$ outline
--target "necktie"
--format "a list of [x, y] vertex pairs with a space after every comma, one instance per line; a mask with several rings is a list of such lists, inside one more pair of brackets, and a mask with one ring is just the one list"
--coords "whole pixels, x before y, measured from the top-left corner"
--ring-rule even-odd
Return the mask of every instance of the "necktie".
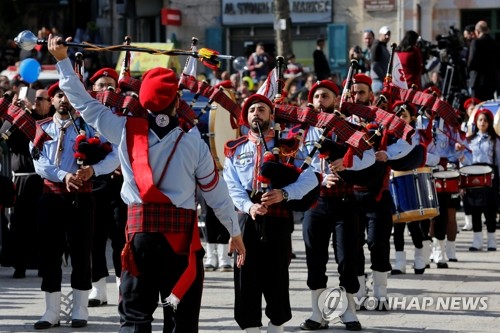
[[63, 122], [55, 115], [53, 117], [54, 124], [55, 123], [59, 129], [59, 132], [57, 145], [57, 149], [55, 162], [56, 166], [60, 166], [63, 148], [63, 144], [64, 138], [66, 131], [67, 128], [73, 124], [70, 120], [65, 120], [67, 121]]

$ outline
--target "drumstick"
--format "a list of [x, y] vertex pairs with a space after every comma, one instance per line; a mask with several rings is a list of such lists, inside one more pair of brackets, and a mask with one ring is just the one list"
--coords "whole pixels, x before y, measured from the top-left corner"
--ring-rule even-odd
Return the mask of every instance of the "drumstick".
[[442, 129], [438, 128], [436, 129], [438, 130], [450, 139], [453, 143], [457, 143], [461, 145], [461, 147], [465, 148], [468, 151], [472, 153], [472, 150], [468, 147], [464, 145], [454, 138], [450, 136], [446, 131], [445, 133]]

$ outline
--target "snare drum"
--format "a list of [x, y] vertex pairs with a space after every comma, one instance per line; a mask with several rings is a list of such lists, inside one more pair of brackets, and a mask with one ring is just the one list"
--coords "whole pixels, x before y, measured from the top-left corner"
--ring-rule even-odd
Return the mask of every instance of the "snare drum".
[[391, 173], [390, 186], [390, 191], [393, 198], [395, 209], [393, 216], [394, 223], [418, 221], [428, 219], [439, 215], [439, 208], [435, 186], [432, 175], [431, 168], [425, 167], [408, 171], [400, 172], [394, 171]]
[[460, 173], [455, 170], [450, 170], [448, 171], [442, 171], [434, 172], [433, 175], [435, 182], [436, 193], [459, 193], [460, 187]]
[[493, 171], [491, 167], [484, 165], [472, 165], [460, 168], [460, 187], [464, 189], [475, 188], [488, 187], [492, 187]]

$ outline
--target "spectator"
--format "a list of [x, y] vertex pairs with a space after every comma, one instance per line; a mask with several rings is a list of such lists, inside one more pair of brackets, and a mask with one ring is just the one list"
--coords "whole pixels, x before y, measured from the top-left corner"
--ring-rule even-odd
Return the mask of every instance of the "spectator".
[[421, 81], [421, 76], [424, 70], [422, 56], [420, 49], [417, 46], [417, 42], [420, 35], [414, 31], [410, 30], [406, 32], [406, 33], [400, 44], [396, 50], [398, 55], [404, 72], [408, 87], [410, 87], [414, 84], [420, 90], [422, 86]]
[[373, 44], [375, 38], [373, 30], [369, 29], [366, 29], [363, 33], [363, 40], [365, 47], [363, 51], [364, 66], [365, 66], [367, 72], [365, 73], [369, 75], [370, 68], [371, 64], [371, 48]]
[[316, 50], [313, 52], [314, 70], [318, 81], [329, 79], [331, 72], [328, 61], [323, 51], [325, 44], [325, 40], [321, 38], [316, 41]]
[[389, 26], [384, 26], [379, 29], [379, 36], [377, 40], [375, 40], [371, 48], [371, 53], [372, 59], [370, 70], [370, 76], [372, 79], [372, 90], [375, 96], [378, 96], [382, 90], [383, 84], [384, 79], [386, 74], [389, 62], [390, 54], [386, 44], [390, 41], [391, 33]]
[[250, 55], [247, 61], [247, 67], [250, 72], [251, 76], [256, 83], [263, 77], [267, 77], [270, 67], [271, 60], [269, 55], [265, 51], [264, 44], [259, 42], [256, 46], [255, 52]]

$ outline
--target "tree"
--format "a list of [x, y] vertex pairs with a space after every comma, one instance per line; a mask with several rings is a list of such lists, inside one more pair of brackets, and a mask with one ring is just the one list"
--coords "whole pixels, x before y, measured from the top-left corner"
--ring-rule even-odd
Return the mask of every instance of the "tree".
[[273, 0], [275, 20], [275, 27], [276, 35], [275, 39], [277, 55], [286, 56], [293, 53], [292, 44], [291, 23], [289, 5], [289, 0]]

